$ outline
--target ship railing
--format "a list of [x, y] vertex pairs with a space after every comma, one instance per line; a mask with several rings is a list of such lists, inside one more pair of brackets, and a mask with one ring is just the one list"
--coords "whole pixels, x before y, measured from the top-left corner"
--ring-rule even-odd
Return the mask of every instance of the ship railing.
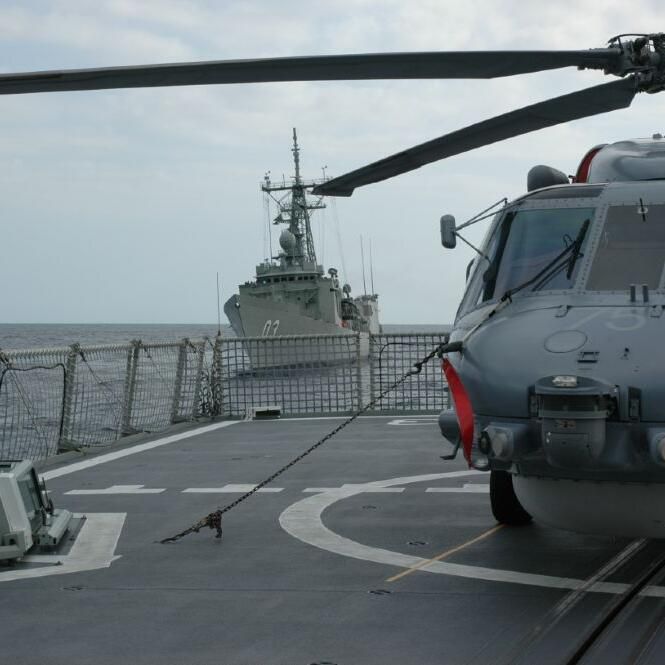
[[[396, 381], [413, 366], [415, 362], [423, 358], [449, 337], [446, 332], [432, 333], [404, 332], [397, 334], [375, 334], [369, 336], [369, 368], [370, 398], [374, 398]], [[449, 407], [448, 388], [439, 358], [435, 358], [423, 366], [420, 373], [409, 378], [394, 390], [390, 391], [375, 407], [375, 411], [405, 413], [437, 413]]]
[[197, 418], [205, 411], [213, 413], [211, 386], [214, 344], [211, 340], [184, 340], [174, 343], [143, 344], [139, 339], [125, 345], [82, 346], [75, 344], [65, 348], [24, 350], [0, 352], [0, 459], [43, 459], [67, 450], [106, 446], [129, 434], [163, 430], [175, 423]]
[[222, 338], [222, 402], [225, 415], [251, 417], [264, 411], [292, 416], [347, 414], [359, 408], [362, 398], [363, 381], [362, 372], [362, 351], [359, 336], [355, 334], [336, 335], [276, 336], [245, 338]]
[[[145, 344], [137, 339], [126, 345], [80, 346], [0, 352], [0, 459], [43, 459], [64, 451], [104, 447], [129, 434], [161, 431], [178, 422], [215, 418], [255, 418], [263, 416], [299, 417], [350, 414], [380, 394], [446, 337], [443, 333], [359, 334], [258, 337], [250, 338], [222, 337]], [[412, 377], [374, 406], [372, 414], [436, 413], [449, 406], [447, 388], [437, 359], [426, 365], [420, 375]]]

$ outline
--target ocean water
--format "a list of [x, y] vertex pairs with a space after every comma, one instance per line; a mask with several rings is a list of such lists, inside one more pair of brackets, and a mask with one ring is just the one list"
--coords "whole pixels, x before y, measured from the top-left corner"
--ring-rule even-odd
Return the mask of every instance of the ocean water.
[[[4, 351], [22, 349], [38, 349], [64, 347], [78, 342], [81, 346], [116, 344], [126, 344], [135, 339], [141, 339], [144, 343], [153, 342], [174, 342], [185, 338], [200, 339], [206, 336], [213, 337], [217, 334], [218, 327], [216, 323], [206, 324], [24, 324], [0, 323], [0, 349]], [[417, 332], [422, 333], [437, 332], [450, 329], [448, 324], [387, 324], [383, 326], [384, 333], [394, 333]], [[222, 335], [233, 336], [233, 332], [229, 324], [222, 324]]]

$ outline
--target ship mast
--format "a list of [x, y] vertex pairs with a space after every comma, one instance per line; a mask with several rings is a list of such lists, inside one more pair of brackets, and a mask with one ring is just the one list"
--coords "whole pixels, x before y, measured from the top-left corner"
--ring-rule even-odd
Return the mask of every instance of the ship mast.
[[[321, 198], [314, 200], [308, 199], [307, 190], [318, 183], [314, 181], [303, 181], [300, 172], [300, 149], [298, 145], [296, 129], [293, 127], [293, 145], [292, 150], [295, 168], [295, 175], [291, 183], [273, 184], [267, 176], [261, 187], [262, 191], [270, 195], [277, 204], [278, 214], [274, 221], [275, 224], [286, 224], [295, 241], [292, 249], [285, 250], [287, 262], [291, 265], [303, 266], [307, 263], [316, 268], [317, 262], [310, 222], [310, 211], [326, 207]], [[272, 192], [288, 192], [281, 198], [272, 197]]]

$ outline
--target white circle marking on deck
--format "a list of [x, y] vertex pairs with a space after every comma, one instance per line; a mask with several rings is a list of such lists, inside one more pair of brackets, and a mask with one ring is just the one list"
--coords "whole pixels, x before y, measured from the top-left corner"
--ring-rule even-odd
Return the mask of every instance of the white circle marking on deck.
[[[469, 470], [395, 478], [367, 483], [358, 486], [348, 485], [308, 497], [293, 504], [283, 511], [279, 518], [280, 526], [293, 537], [307, 544], [347, 557], [403, 568], [408, 568], [425, 563], [428, 559], [365, 545], [334, 533], [323, 524], [321, 516], [326, 509], [338, 501], [363, 493], [369, 487], [385, 487], [475, 475], [484, 472]], [[567, 590], [581, 588], [586, 580], [451, 563], [443, 561], [431, 561], [419, 571], [480, 580], [510, 583]], [[622, 583], [599, 582], [587, 590], [595, 592], [622, 593], [630, 586]], [[643, 590], [641, 595], [665, 597], [665, 586], [650, 586]]]

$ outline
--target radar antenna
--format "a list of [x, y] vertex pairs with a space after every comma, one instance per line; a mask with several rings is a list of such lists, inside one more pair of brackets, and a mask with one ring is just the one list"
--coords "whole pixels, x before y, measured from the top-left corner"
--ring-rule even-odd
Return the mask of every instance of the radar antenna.
[[[304, 181], [301, 176], [300, 167], [300, 149], [298, 144], [296, 128], [293, 128], [293, 145], [292, 150], [295, 172], [290, 184], [285, 181], [279, 184], [273, 184], [268, 174], [266, 174], [260, 188], [270, 196], [277, 205], [278, 213], [274, 220], [275, 224], [288, 224], [288, 231], [293, 237], [291, 243], [285, 243], [282, 247], [286, 253], [286, 260], [291, 265], [302, 265], [306, 262], [316, 266], [317, 260], [311, 228], [311, 218], [310, 211], [327, 207], [320, 197], [314, 199], [308, 196], [308, 191], [321, 182], [314, 181]], [[277, 192], [284, 192], [280, 199], [272, 194]]]

